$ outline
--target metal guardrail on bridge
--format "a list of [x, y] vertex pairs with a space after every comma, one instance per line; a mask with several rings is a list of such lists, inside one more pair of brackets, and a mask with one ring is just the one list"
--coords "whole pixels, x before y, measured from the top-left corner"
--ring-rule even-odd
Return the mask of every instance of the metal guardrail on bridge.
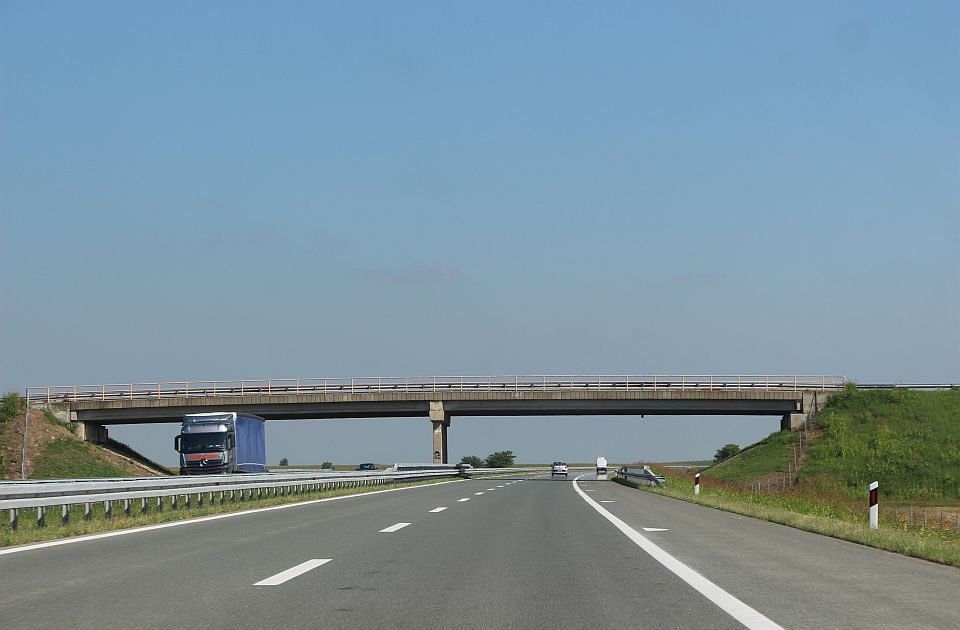
[[260, 395], [339, 394], [394, 392], [438, 392], [558, 391], [577, 390], [604, 391], [647, 390], [715, 390], [728, 391], [757, 390], [767, 391], [832, 390], [841, 389], [847, 382], [846, 376], [804, 375], [643, 375], [610, 374], [602, 375], [419, 376], [377, 377], [249, 379], [112, 384], [48, 386], [28, 386], [26, 396], [31, 402], [53, 403], [91, 400], [158, 399]]

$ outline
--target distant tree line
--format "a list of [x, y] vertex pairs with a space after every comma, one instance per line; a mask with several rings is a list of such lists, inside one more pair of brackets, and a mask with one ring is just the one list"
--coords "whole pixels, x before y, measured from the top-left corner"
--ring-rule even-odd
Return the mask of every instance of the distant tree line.
[[717, 450], [714, 456], [714, 462], [719, 462], [735, 455], [740, 452], [740, 448], [738, 444], [729, 443]]
[[508, 468], [513, 466], [515, 460], [515, 456], [511, 450], [493, 452], [484, 459], [472, 455], [462, 457], [461, 464], [468, 464], [478, 468], [482, 467], [487, 468]]

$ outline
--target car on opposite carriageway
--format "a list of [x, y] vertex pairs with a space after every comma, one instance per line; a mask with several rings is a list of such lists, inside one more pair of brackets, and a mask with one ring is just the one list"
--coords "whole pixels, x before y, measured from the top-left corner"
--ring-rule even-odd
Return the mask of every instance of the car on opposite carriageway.
[[373, 463], [361, 463], [356, 466], [355, 470], [360, 471], [373, 471], [378, 470], [377, 464]]

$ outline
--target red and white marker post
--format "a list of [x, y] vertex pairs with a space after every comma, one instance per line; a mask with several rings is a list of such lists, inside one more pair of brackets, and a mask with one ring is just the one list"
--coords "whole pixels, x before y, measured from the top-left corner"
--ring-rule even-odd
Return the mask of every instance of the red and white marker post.
[[874, 481], [869, 486], [869, 529], [878, 529], [878, 482]]
[[700, 473], [696, 473], [695, 475], [694, 494], [699, 496], [700, 492], [700, 477], [701, 477]]

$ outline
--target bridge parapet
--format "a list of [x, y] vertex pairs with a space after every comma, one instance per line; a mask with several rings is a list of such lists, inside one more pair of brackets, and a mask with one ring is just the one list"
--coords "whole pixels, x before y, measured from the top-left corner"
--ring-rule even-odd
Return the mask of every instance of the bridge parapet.
[[842, 389], [847, 381], [846, 376], [774, 375], [575, 375], [433, 376], [256, 379], [192, 381], [54, 386], [31, 386], [25, 394], [31, 402], [56, 403], [95, 400], [153, 400], [209, 397], [353, 394], [376, 393], [444, 393], [451, 392], [614, 391], [830, 391]]

